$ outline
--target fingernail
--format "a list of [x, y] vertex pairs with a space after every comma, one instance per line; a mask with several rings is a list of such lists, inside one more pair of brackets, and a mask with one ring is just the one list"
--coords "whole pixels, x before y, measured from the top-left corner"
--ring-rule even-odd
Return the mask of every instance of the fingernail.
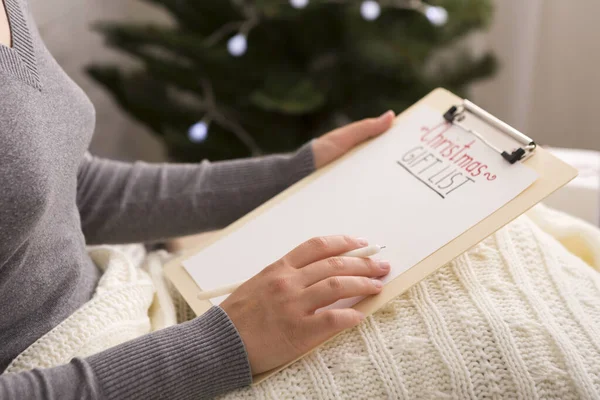
[[364, 238], [357, 238], [357, 243], [361, 246], [368, 246], [368, 240]]
[[383, 282], [379, 281], [381, 280], [375, 279], [371, 279], [371, 280], [373, 284], [376, 288], [382, 288], [383, 286]]
[[389, 110], [385, 112], [378, 118], [381, 119], [386, 119], [389, 114], [394, 115], [394, 112], [391, 110]]
[[359, 320], [362, 321], [366, 318], [366, 315], [364, 313], [360, 312], [359, 313]]
[[391, 267], [389, 261], [385, 261], [381, 260], [382, 261], [378, 261], [380, 269], [385, 272], [389, 271]]

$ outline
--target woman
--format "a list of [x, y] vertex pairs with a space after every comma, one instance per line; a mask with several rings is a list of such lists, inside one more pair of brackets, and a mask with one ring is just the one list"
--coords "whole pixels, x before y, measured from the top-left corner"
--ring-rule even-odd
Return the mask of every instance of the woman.
[[[344, 297], [379, 293], [377, 279], [389, 270], [389, 265], [334, 257], [365, 244], [364, 239], [341, 237], [316, 238], [303, 243], [235, 291], [222, 305], [189, 322], [132, 339], [110, 348], [94, 342], [69, 363], [43, 369], [29, 369], [32, 354], [50, 357], [80, 344], [76, 330], [92, 330], [98, 320], [82, 325], [72, 324], [74, 315], [86, 315], [107, 284], [122, 277], [110, 267], [100, 276], [104, 252], [86, 252], [86, 241], [91, 244], [149, 241], [224, 226], [318, 167], [335, 159], [359, 142], [389, 128], [392, 114], [354, 124], [323, 136], [290, 155], [234, 162], [194, 165], [166, 165], [128, 164], [97, 159], [86, 154], [94, 122], [93, 109], [82, 92], [67, 78], [46, 51], [27, 12], [25, 0], [3, 0], [11, 25], [0, 11], [0, 289], [0, 369], [10, 371], [0, 376], [0, 398], [201, 399], [248, 385], [251, 376], [295, 358], [321, 341], [358, 323], [363, 317], [352, 308], [313, 314], [314, 309]], [[600, 399], [600, 230], [540, 206], [440, 269], [357, 325], [261, 384], [225, 394], [225, 398], [446, 399], [506, 398], [511, 399]], [[130, 276], [145, 275], [130, 267]], [[104, 313], [101, 319], [120, 313]], [[125, 333], [113, 329], [114, 337]]]
[[[86, 252], [86, 244], [141, 242], [183, 235], [225, 226], [306, 175], [344, 154], [355, 145], [390, 128], [393, 112], [336, 130], [302, 147], [297, 153], [248, 160], [196, 165], [164, 165], [130, 164], [99, 159], [86, 154], [94, 126], [94, 109], [84, 94], [63, 72], [45, 48], [34, 25], [25, 0], [2, 0], [5, 6], [0, 8], [0, 239], [0, 372], [16, 357], [90, 300], [101, 274]], [[365, 240], [340, 236], [308, 240], [240, 288], [221, 305], [193, 321], [156, 332], [62, 366], [0, 376], [0, 398], [80, 399], [85, 398], [204, 398], [250, 384], [251, 373], [260, 373], [297, 357], [316, 343], [359, 323], [362, 315], [351, 309], [330, 311], [314, 316], [316, 306], [330, 304], [341, 298], [379, 293], [381, 286], [375, 278], [387, 274], [389, 264], [331, 257], [366, 244]]]

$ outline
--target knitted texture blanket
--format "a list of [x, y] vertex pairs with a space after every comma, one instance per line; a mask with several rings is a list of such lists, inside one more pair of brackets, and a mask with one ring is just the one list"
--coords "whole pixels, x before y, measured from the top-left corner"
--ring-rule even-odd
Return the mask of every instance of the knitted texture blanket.
[[[356, 328], [346, 331], [305, 357], [261, 384], [224, 395], [221, 399], [473, 399], [487, 398], [526, 399], [600, 399], [600, 273], [600, 230], [572, 217], [538, 205], [526, 215], [519, 218], [386, 305]], [[89, 250], [95, 263], [106, 270], [93, 299], [65, 321], [35, 343], [11, 364], [11, 371], [63, 364], [75, 356], [85, 356], [145, 333], [190, 318], [190, 311], [162, 278], [162, 265], [170, 256], [165, 253], [131, 253], [131, 248], [100, 248]]]
[[81, 307], [68, 318], [35, 342], [11, 362], [5, 372], [9, 373], [56, 366], [68, 363], [73, 357], [85, 357], [115, 346], [143, 335], [193, 318], [194, 314], [174, 288], [163, 276], [163, 266], [172, 256], [162, 250], [147, 255], [143, 245], [128, 245], [126, 246], [97, 246], [88, 248], [90, 256], [96, 265], [103, 273], [92, 299]]
[[225, 395], [221, 399], [547, 399], [600, 399], [600, 274], [594, 268], [600, 268], [600, 231], [586, 223], [542, 206], [538, 206], [438, 271], [367, 319], [356, 328], [346, 331], [298, 362], [258, 385]]

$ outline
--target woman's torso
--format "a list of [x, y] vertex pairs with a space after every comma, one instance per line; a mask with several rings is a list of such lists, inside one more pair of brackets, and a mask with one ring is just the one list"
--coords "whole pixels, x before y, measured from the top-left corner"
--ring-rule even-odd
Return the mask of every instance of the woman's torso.
[[76, 202], [77, 188], [77, 170], [91, 139], [95, 122], [93, 107], [83, 92], [68, 78], [45, 48], [34, 25], [25, 0], [4, 0], [11, 25], [13, 47], [0, 46], [0, 318], [0, 372], [4, 369], [12, 359], [37, 339], [59, 323], [90, 298], [97, 282], [99, 273], [87, 255]]

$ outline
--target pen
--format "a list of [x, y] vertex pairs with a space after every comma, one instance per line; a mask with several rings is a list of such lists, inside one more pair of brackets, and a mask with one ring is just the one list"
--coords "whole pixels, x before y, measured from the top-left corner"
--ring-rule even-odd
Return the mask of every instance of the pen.
[[[202, 292], [198, 296], [198, 300], [208, 300], [212, 298], [219, 297], [231, 293], [245, 282], [239, 282], [234, 284], [223, 286], [219, 288]], [[377, 254], [387, 246], [371, 245], [365, 247], [357, 249], [344, 253], [339, 256], [344, 257], [354, 257], [365, 258]]]

